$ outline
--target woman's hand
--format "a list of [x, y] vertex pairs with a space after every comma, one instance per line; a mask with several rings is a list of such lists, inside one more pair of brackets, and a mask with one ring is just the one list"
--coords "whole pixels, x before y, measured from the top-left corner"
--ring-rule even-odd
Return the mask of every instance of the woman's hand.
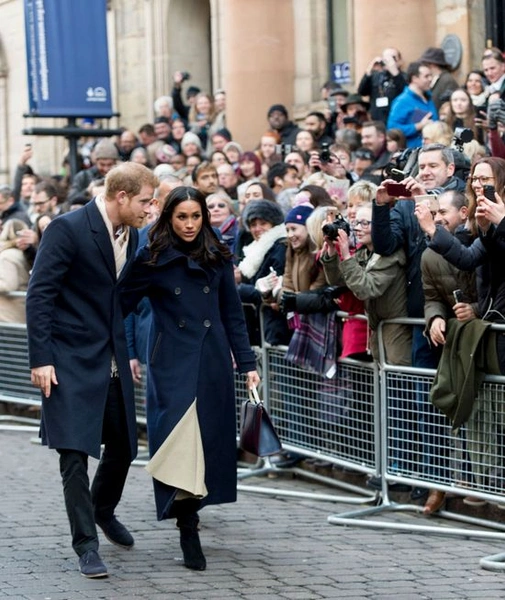
[[446, 324], [444, 319], [440, 317], [435, 317], [431, 323], [429, 332], [430, 338], [434, 346], [443, 345], [445, 344], [445, 338]]
[[477, 197], [476, 219], [480, 229], [486, 232], [491, 223], [498, 225], [505, 216], [505, 206], [499, 195], [495, 191], [495, 200], [493, 201], [482, 195]]
[[234, 276], [235, 282], [237, 285], [241, 283], [242, 279], [242, 274], [239, 268], [235, 265], [234, 268]]
[[261, 381], [261, 380], [257, 371], [255, 370], [256, 371], [251, 371], [246, 373], [246, 382], [248, 389], [252, 389], [254, 387], [258, 387]]
[[454, 304], [453, 309], [455, 314], [458, 321], [468, 321], [477, 317], [473, 309], [471, 304], [462, 302]]
[[337, 255], [337, 249], [334, 242], [326, 236], [325, 235], [324, 240], [325, 240], [322, 247], [322, 254], [330, 257], [335, 256], [336, 253]]
[[343, 261], [348, 260], [351, 256], [349, 244], [349, 238], [347, 234], [344, 230], [340, 229], [339, 228], [338, 233], [337, 242], [340, 249], [341, 258]]

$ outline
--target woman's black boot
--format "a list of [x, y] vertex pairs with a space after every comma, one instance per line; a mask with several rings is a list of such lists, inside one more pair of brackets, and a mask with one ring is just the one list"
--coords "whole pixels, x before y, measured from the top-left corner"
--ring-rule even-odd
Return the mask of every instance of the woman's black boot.
[[199, 518], [196, 511], [186, 512], [183, 508], [184, 501], [180, 501], [182, 511], [177, 509], [177, 525], [180, 530], [180, 543], [184, 558], [184, 563], [187, 568], [194, 570], [198, 570], [202, 571], [206, 569], [206, 560], [201, 547], [198, 531]]

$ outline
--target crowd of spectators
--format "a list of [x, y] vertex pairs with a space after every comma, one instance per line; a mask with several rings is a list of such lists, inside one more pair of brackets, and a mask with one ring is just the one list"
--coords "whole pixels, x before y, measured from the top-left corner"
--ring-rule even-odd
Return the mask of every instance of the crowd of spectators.
[[[125, 129], [117, 139], [81, 139], [79, 161], [82, 169], [71, 179], [65, 159], [61, 176], [44, 178], [32, 170], [33, 148], [27, 144], [20, 157], [13, 185], [0, 188], [0, 236], [1, 292], [6, 303], [20, 300], [4, 298], [6, 292], [26, 289], [29, 270], [45, 227], [61, 212], [77, 210], [103, 191], [103, 178], [118, 161], [135, 161], [152, 168], [161, 182], [150, 220], [155, 220], [168, 191], [179, 185], [192, 185], [205, 195], [213, 228], [234, 255], [236, 284], [245, 307], [251, 343], [260, 345], [259, 311], [263, 309], [265, 341], [288, 346], [287, 358], [322, 374], [334, 373], [338, 355], [367, 360], [377, 359], [376, 331], [380, 320], [398, 317], [426, 317], [426, 326], [391, 325], [384, 333], [387, 359], [394, 364], [436, 369], [453, 320], [461, 327], [478, 318], [505, 324], [505, 277], [501, 268], [505, 226], [505, 59], [501, 50], [490, 47], [461, 84], [454, 79], [441, 48], [427, 48], [418, 60], [404, 66], [400, 50], [386, 47], [369, 65], [354, 92], [328, 81], [321, 90], [321, 110], [311, 111], [296, 124], [283, 104], [273, 104], [266, 113], [264, 131], [259, 131], [255, 147], [245, 149], [226, 126], [226, 90], [208, 93], [193, 86], [185, 87], [184, 73], [175, 72], [172, 92], [155, 100], [153, 122]], [[495, 349], [501, 375], [505, 374], [505, 337], [497, 335]], [[425, 511], [429, 515], [443, 505], [442, 491], [427, 497]], [[422, 458], [429, 473], [436, 477], [443, 468], [433, 466], [430, 449]], [[24, 320], [13, 304], [12, 310], [1, 310], [0, 320]], [[333, 331], [322, 348], [310, 329]], [[347, 311], [349, 317], [337, 327], [336, 310]], [[413, 497], [422, 498], [426, 490], [413, 489]], [[435, 409], [430, 405], [421, 407], [426, 415]], [[86, 119], [82, 126], [94, 127], [98, 124]], [[368, 315], [368, 324], [355, 315]]]

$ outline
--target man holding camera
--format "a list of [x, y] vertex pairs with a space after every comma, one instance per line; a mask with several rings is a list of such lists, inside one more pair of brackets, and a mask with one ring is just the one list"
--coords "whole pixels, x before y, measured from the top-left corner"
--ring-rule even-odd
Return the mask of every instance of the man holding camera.
[[357, 93], [363, 96], [368, 96], [370, 99], [370, 115], [372, 119], [386, 122], [388, 117], [392, 102], [403, 90], [407, 83], [406, 74], [401, 71], [402, 59], [400, 51], [395, 48], [385, 48], [380, 56], [376, 56], [370, 63], [359, 84]]

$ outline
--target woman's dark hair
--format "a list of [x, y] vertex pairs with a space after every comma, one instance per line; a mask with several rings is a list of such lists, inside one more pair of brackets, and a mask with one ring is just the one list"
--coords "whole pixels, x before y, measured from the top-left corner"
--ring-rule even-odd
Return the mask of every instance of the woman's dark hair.
[[475, 70], [472, 70], [467, 74], [463, 88], [467, 91], [466, 87], [467, 85], [468, 80], [471, 75], [476, 74], [480, 76], [481, 80], [482, 88], [482, 92], [484, 92], [485, 88], [489, 83], [483, 71], [478, 69], [473, 69]]
[[393, 128], [386, 131], [386, 137], [393, 141], [395, 141], [398, 145], [398, 150], [404, 150], [406, 147], [406, 138], [402, 130], [395, 128]]
[[263, 199], [268, 200], [273, 202], [277, 202], [275, 193], [274, 193], [272, 189], [263, 183], [264, 182], [254, 181], [256, 182], [251, 182], [247, 187], [245, 191], [247, 191], [251, 186], [256, 185], [260, 187], [263, 193]]
[[242, 177], [243, 175], [240, 167], [243, 162], [248, 161], [253, 162], [255, 166], [255, 177], [259, 177], [261, 173], [261, 163], [259, 159], [254, 152], [250, 151], [246, 151], [240, 156], [239, 163], [239, 172]]
[[309, 184], [303, 186], [300, 191], [308, 192], [310, 196], [310, 202], [314, 208], [321, 206], [335, 206], [335, 204], [332, 200], [328, 193], [325, 189], [321, 187], [316, 185]]
[[204, 195], [198, 190], [192, 187], [180, 186], [172, 190], [167, 197], [163, 210], [158, 219], [149, 232], [150, 250], [151, 259], [148, 264], [156, 264], [159, 254], [166, 249], [176, 246], [180, 247], [184, 243], [175, 233], [172, 226], [172, 216], [177, 206], [183, 202], [189, 200], [197, 202], [200, 206], [202, 215], [202, 227], [196, 238], [194, 243], [191, 243], [188, 255], [200, 265], [214, 265], [226, 259], [231, 259], [232, 255], [226, 246], [218, 238], [211, 225]]

